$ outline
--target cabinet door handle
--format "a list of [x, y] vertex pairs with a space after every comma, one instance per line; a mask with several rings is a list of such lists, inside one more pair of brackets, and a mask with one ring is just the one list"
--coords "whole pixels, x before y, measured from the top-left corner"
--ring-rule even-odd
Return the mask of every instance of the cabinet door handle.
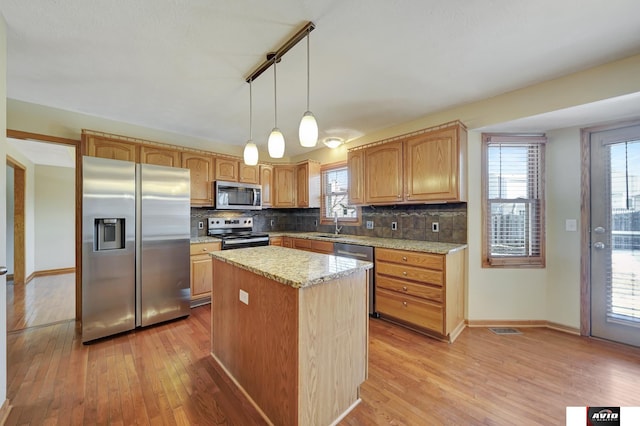
[[406, 292], [407, 291], [407, 287], [405, 285], [404, 287], [403, 285], [402, 290]]
[[404, 271], [401, 273], [405, 276], [407, 276], [407, 273], [408, 272]]
[[407, 261], [407, 257], [405, 255], [404, 257], [403, 255], [402, 260], [406, 262]]
[[207, 248], [203, 248], [202, 250], [206, 252], [207, 250]]
[[404, 308], [405, 307], [407, 307], [407, 303], [405, 300], [403, 303]]

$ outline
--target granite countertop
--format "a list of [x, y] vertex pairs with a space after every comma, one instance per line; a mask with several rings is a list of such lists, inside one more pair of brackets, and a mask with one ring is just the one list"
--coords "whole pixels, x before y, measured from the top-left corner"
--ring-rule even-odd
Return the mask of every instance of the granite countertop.
[[211, 252], [210, 256], [225, 262], [295, 288], [303, 288], [323, 283], [335, 279], [350, 275], [355, 272], [372, 268], [374, 263], [369, 262], [287, 248], [272, 246], [263, 246], [241, 249]]
[[222, 240], [218, 238], [214, 237], [206, 236], [200, 236], [198, 237], [191, 237], [190, 239], [190, 243], [193, 244], [204, 243], [221, 242]]
[[[276, 232], [268, 234], [272, 237], [283, 236], [306, 239], [311, 239], [336, 243], [344, 243], [375, 247], [431, 253], [438, 254], [445, 254], [452, 253], [467, 248], [467, 244], [448, 243], [432, 242], [402, 239], [382, 238], [341, 234], [336, 237], [332, 234], [316, 232]], [[321, 237], [324, 235], [328, 237]]]

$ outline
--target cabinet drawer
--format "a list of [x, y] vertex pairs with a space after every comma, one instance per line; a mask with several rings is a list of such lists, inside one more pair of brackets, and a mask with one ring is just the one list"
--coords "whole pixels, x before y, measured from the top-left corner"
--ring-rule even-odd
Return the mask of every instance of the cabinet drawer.
[[318, 241], [312, 240], [311, 243], [311, 247], [314, 252], [322, 253], [327, 254], [333, 254], [334, 250], [334, 247], [333, 242], [323, 241]]
[[443, 311], [442, 306], [422, 300], [381, 289], [376, 289], [376, 309], [380, 314], [389, 316], [416, 326], [435, 331], [444, 335], [443, 318]]
[[396, 264], [384, 262], [376, 262], [375, 266], [376, 270], [376, 273], [387, 275], [394, 277], [416, 281], [423, 283], [428, 283], [441, 286], [443, 283], [443, 272], [441, 271], [426, 269], [405, 265]]
[[444, 270], [444, 257], [443, 255], [397, 250], [378, 248], [375, 252], [376, 260], [386, 261], [395, 263], [406, 264], [414, 266], [438, 270]]
[[310, 251], [312, 250], [311, 241], [312, 240], [295, 238], [293, 240], [293, 248], [301, 250], [305, 250]]
[[420, 284], [394, 279], [386, 276], [376, 275], [376, 287], [394, 291], [399, 293], [430, 300], [435, 302], [442, 303], [443, 299], [443, 292], [441, 287]]
[[190, 255], [194, 255], [206, 253], [213, 251], [219, 251], [221, 247], [221, 242], [213, 242], [211, 243], [199, 243], [190, 245]]

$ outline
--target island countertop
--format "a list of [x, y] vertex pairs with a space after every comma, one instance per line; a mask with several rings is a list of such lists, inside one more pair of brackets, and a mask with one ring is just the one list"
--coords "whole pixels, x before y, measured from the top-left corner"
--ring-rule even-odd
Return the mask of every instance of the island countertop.
[[373, 263], [365, 261], [286, 248], [275, 246], [263, 246], [248, 248], [213, 252], [209, 253], [214, 258], [252, 272], [283, 284], [296, 288], [302, 288], [311, 286], [349, 275], [357, 271], [373, 268]]

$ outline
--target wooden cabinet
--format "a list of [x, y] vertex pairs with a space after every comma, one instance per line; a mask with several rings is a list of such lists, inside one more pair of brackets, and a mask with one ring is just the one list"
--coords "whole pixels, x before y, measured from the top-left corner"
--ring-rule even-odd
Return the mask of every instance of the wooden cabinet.
[[293, 248], [293, 242], [294, 238], [288, 237], [283, 237], [282, 244], [283, 247]]
[[306, 208], [315, 207], [320, 207], [320, 178], [320, 163], [308, 161], [298, 165], [296, 171], [296, 182], [297, 194], [296, 198], [297, 206]]
[[203, 243], [191, 244], [190, 248], [191, 282], [191, 300], [196, 302], [210, 302], [213, 276], [213, 259], [208, 253], [212, 251], [219, 251], [222, 243], [216, 242], [214, 243]]
[[262, 203], [263, 207], [272, 207], [274, 187], [273, 182], [273, 167], [269, 165], [259, 165], [260, 173], [260, 183], [262, 187]]
[[467, 133], [465, 128], [460, 122], [449, 125], [402, 139], [361, 148], [348, 152], [349, 194], [351, 204], [404, 204], [428, 202], [454, 202], [467, 201], [466, 174], [467, 150]]
[[213, 206], [212, 183], [214, 174], [213, 171], [213, 157], [204, 155], [184, 152], [182, 155], [182, 167], [186, 168], [190, 170], [191, 200], [191, 205]]
[[251, 166], [245, 164], [241, 161], [239, 164], [239, 174], [238, 181], [242, 183], [255, 184], [260, 184], [260, 166]]
[[401, 203], [403, 200], [403, 141], [398, 141], [375, 146], [366, 149], [364, 154], [365, 164], [364, 168], [365, 172], [365, 204], [386, 204]]
[[291, 248], [313, 252], [327, 254], [333, 254], [334, 250], [333, 246], [333, 242], [327, 241], [322, 241], [310, 239], [296, 238], [290, 238], [291, 242]]
[[144, 145], [140, 147], [140, 163], [149, 164], [172, 167], [182, 167], [180, 153], [179, 151]]
[[466, 250], [460, 250], [446, 255], [377, 248], [375, 254], [376, 310], [382, 317], [445, 340], [452, 342], [464, 327], [464, 290]]
[[279, 236], [280, 237], [270, 237], [269, 241], [269, 245], [279, 246], [283, 246], [283, 237]]
[[365, 197], [364, 182], [365, 178], [364, 173], [364, 149], [353, 151], [349, 151], [347, 156], [349, 203], [351, 205], [359, 205], [365, 203]]
[[134, 143], [107, 138], [100, 137], [95, 135], [82, 134], [86, 141], [86, 151], [88, 156], [119, 160], [125, 161], [138, 162], [138, 145]]
[[405, 200], [410, 202], [419, 201], [466, 201], [467, 197], [466, 186], [466, 132], [461, 126], [457, 125], [412, 137], [404, 142], [405, 161], [404, 166], [404, 178]]
[[296, 201], [297, 190], [296, 185], [296, 178], [297, 166], [283, 166], [277, 165], [273, 167], [273, 197], [272, 206], [276, 208], [293, 208], [297, 206]]
[[224, 158], [215, 158], [215, 174], [214, 176], [215, 180], [218, 180], [236, 182], [238, 181], [238, 171], [239, 162], [235, 160]]

